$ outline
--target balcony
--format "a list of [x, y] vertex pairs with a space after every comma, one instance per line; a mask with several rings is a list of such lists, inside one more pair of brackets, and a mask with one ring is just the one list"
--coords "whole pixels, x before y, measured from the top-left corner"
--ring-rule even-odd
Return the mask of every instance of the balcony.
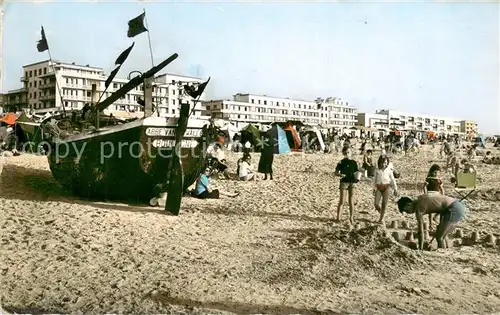
[[29, 80], [24, 76], [22, 76], [20, 80], [22, 82], [26, 82]]
[[39, 87], [41, 89], [55, 88], [56, 87], [56, 83], [54, 82], [50, 82], [48, 83], [40, 84]]
[[54, 70], [50, 69], [52, 70], [47, 71], [47, 73], [42, 74], [37, 77], [41, 78], [46, 77], [48, 76], [52, 76], [56, 74], [55, 73]]
[[55, 96], [56, 96], [55, 94], [52, 94], [48, 95], [44, 95], [39, 97], [39, 100], [43, 101], [50, 100], [55, 100]]

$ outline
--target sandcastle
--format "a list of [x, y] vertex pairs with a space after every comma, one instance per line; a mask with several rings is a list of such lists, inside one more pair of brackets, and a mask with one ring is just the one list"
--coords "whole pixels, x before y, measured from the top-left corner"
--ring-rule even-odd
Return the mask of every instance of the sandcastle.
[[[452, 234], [448, 235], [448, 245], [452, 247], [471, 246], [479, 244], [483, 244], [491, 247], [496, 246], [500, 246], [500, 238], [491, 233], [487, 234], [479, 230], [473, 231], [466, 236], [462, 229], [456, 229]], [[386, 225], [389, 230], [391, 230], [391, 236], [398, 242], [413, 249], [417, 249], [418, 231], [411, 229], [409, 223], [403, 220], [400, 222], [397, 220], [393, 220]], [[424, 248], [428, 247], [431, 240], [434, 240], [435, 235], [435, 231], [429, 231], [429, 227], [427, 222], [423, 223], [424, 233], [423, 237], [424, 243]]]

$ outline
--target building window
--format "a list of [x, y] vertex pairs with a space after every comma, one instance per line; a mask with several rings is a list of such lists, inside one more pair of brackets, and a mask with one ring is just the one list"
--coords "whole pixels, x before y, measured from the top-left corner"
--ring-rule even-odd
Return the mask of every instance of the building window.
[[47, 68], [45, 66], [44, 70], [44, 74], [47, 74]]
[[251, 103], [254, 104], [254, 99], [251, 99]]
[[42, 69], [40, 69], [42, 68], [38, 69], [38, 75], [41, 75], [42, 73]]
[[267, 105], [267, 101], [265, 99], [264, 101], [264, 105]]

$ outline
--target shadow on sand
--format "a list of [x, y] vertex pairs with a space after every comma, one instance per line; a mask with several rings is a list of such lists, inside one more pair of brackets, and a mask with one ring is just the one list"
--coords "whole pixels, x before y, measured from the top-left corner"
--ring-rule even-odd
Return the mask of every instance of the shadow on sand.
[[85, 199], [73, 196], [71, 192], [63, 188], [59, 184], [52, 176], [51, 172], [48, 170], [33, 169], [21, 166], [13, 165], [5, 165], [0, 176], [0, 186], [1, 198], [31, 201], [38, 201], [47, 202], [52, 201], [89, 206], [106, 210], [114, 210], [134, 212], [144, 212], [171, 215], [169, 212], [156, 208], [152, 208], [148, 205], [141, 203], [132, 203], [129, 201], [115, 201], [111, 202], [100, 200]]
[[304, 215], [298, 215], [283, 213], [279, 213], [259, 211], [248, 211], [238, 210], [232, 209], [226, 206], [221, 207], [220, 205], [208, 205], [205, 207], [196, 209], [197, 212], [212, 214], [217, 214], [231, 216], [229, 215], [244, 216], [259, 217], [274, 218], [278, 218], [296, 220], [312, 222], [331, 223], [335, 223], [334, 218], [328, 217], [316, 217]]
[[230, 312], [237, 314], [254, 314], [258, 313], [265, 314], [300, 314], [309, 315], [330, 314], [334, 315], [342, 313], [332, 312], [334, 311], [323, 312], [315, 309], [297, 308], [285, 305], [263, 305], [225, 301], [215, 302], [201, 302], [192, 300], [173, 297], [159, 291], [154, 297], [150, 296], [148, 297], [152, 300], [162, 304], [179, 305], [190, 307], [195, 307], [216, 310]]

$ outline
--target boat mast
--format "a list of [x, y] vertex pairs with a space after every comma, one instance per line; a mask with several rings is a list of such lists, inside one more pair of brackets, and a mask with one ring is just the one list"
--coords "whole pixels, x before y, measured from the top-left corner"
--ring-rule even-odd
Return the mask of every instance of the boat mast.
[[144, 107], [145, 105], [144, 112], [144, 117], [148, 117], [152, 115], [153, 113], [152, 95], [153, 91], [153, 86], [154, 76], [144, 78], [143, 86], [144, 94]]

